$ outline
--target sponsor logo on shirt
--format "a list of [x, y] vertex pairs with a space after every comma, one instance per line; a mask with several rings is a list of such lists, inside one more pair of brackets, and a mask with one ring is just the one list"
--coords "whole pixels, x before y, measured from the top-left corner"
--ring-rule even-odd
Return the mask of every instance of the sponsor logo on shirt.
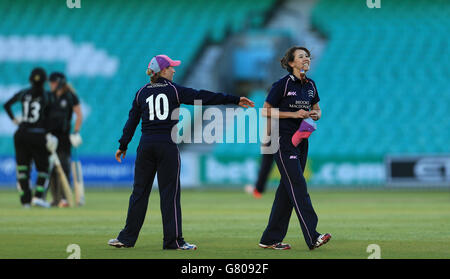
[[287, 94], [287, 96], [297, 96], [296, 92], [294, 91], [289, 91]]
[[302, 109], [309, 110], [311, 106], [309, 101], [296, 100], [295, 103], [296, 104], [289, 104], [289, 108], [300, 109]]
[[312, 98], [314, 97], [314, 91], [310, 89], [309, 91], [308, 89], [308, 96]]
[[291, 159], [297, 159], [297, 155], [292, 155], [288, 158]]

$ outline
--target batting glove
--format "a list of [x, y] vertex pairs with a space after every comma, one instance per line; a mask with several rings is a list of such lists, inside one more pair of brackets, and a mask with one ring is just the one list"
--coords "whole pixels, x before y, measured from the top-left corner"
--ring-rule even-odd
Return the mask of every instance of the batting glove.
[[82, 144], [82, 139], [79, 133], [74, 133], [69, 136], [70, 141], [73, 147], [77, 148], [78, 146]]
[[49, 133], [47, 133], [46, 136], [46, 146], [49, 152], [52, 153], [56, 152], [56, 151], [58, 144], [58, 139], [53, 135]]

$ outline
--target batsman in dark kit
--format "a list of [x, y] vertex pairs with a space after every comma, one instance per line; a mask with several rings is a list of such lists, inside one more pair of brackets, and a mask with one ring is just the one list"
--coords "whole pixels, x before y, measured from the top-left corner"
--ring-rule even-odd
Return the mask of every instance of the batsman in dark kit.
[[[45, 71], [41, 68], [35, 68], [31, 73], [29, 80], [32, 87], [21, 90], [5, 103], [4, 107], [9, 116], [18, 127], [14, 135], [14, 143], [16, 156], [18, 188], [20, 193], [20, 199], [23, 206], [27, 208], [31, 205], [42, 207], [49, 207], [50, 205], [45, 201], [44, 196], [48, 183], [49, 173], [49, 156], [51, 152], [56, 150], [58, 142], [56, 138], [49, 133], [49, 109], [52, 102], [52, 97], [49, 92], [45, 91], [44, 86], [47, 76]], [[34, 161], [37, 171], [37, 177], [34, 198], [30, 187], [30, 177], [32, 162]], [[22, 117], [16, 117], [11, 108], [15, 102], [20, 102], [22, 107]]]
[[[55, 72], [49, 76], [49, 81], [54, 101], [51, 107], [49, 115], [50, 123], [50, 132], [58, 138], [58, 146], [56, 151], [67, 179], [70, 179], [71, 147], [77, 148], [81, 144], [82, 140], [79, 134], [82, 122], [82, 114], [80, 102], [78, 97], [71, 85], [67, 81], [66, 77], [63, 73]], [[68, 203], [61, 186], [55, 168], [51, 173], [49, 186], [53, 199], [52, 206], [66, 207]], [[76, 120], [73, 132], [71, 126], [73, 112], [76, 116]]]
[[155, 175], [157, 172], [164, 235], [163, 249], [195, 250], [197, 246], [184, 241], [182, 234], [182, 220], [180, 202], [180, 154], [177, 146], [172, 139], [172, 129], [178, 122], [178, 117], [172, 118], [173, 112], [183, 104], [194, 104], [194, 100], [201, 100], [204, 105], [235, 104], [243, 107], [254, 106], [253, 102], [246, 98], [183, 87], [172, 82], [175, 71], [174, 67], [179, 65], [181, 61], [174, 61], [165, 55], [159, 55], [151, 59], [146, 73], [151, 77], [151, 82], [142, 87], [134, 97], [128, 119], [123, 130], [123, 135], [119, 141], [120, 145], [116, 153], [116, 160], [120, 162], [125, 156], [127, 147], [133, 136], [138, 123], [142, 118], [142, 134], [137, 152], [135, 168], [133, 191], [130, 198], [127, 218], [125, 228], [121, 231], [116, 239], [111, 239], [107, 244], [117, 247], [133, 247], [136, 241], [145, 218], [150, 193]]

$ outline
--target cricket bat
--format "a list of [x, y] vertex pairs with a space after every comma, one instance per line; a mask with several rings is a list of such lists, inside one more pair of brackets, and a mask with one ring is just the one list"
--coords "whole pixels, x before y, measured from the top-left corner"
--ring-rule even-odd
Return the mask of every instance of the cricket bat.
[[80, 160], [79, 160], [75, 150], [73, 150], [74, 156], [74, 157], [71, 163], [71, 167], [73, 180], [75, 195], [75, 202], [77, 206], [81, 206], [85, 204], [84, 182], [82, 171], [82, 168]]
[[73, 207], [73, 197], [69, 182], [65, 174], [60, 162], [59, 158], [55, 152], [54, 151], [51, 155], [53, 161], [56, 168], [56, 171], [61, 183], [64, 194], [68, 203], [69, 207]]

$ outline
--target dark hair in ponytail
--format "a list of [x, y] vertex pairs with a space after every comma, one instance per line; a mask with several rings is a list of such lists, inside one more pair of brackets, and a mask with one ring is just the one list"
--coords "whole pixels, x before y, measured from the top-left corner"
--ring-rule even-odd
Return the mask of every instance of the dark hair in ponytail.
[[44, 92], [44, 86], [46, 79], [47, 81], [47, 76], [45, 70], [42, 68], [38, 67], [33, 69], [30, 75], [29, 80], [32, 86], [31, 91], [34, 96], [42, 95]]
[[291, 73], [293, 72], [293, 68], [288, 63], [294, 61], [295, 57], [294, 56], [296, 50], [302, 50], [306, 52], [309, 57], [311, 56], [310, 52], [306, 47], [294, 46], [287, 50], [284, 56], [280, 61], [282, 68], [286, 69], [287, 71]]

